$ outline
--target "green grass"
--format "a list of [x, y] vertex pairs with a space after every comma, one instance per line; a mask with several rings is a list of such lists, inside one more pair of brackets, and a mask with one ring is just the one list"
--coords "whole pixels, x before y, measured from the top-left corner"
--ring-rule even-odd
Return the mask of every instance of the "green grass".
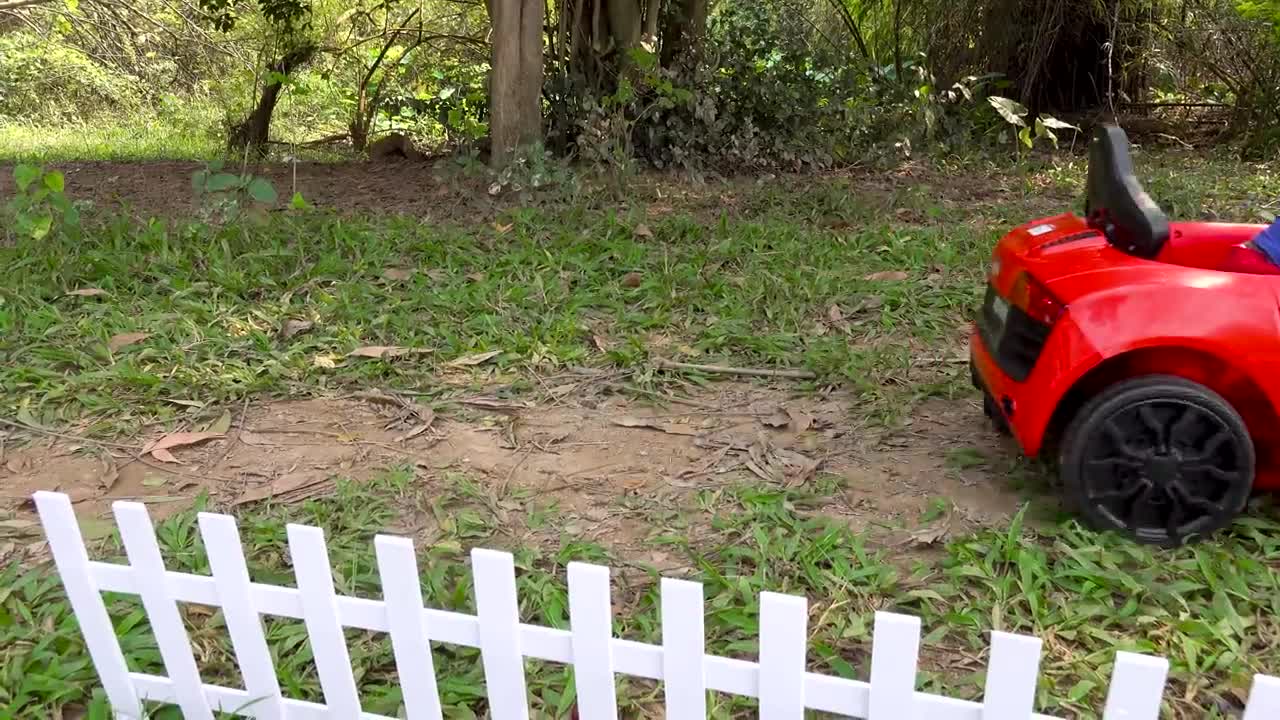
[[[429, 389], [443, 363], [473, 352], [502, 351], [495, 365], [512, 369], [607, 363], [640, 368], [654, 355], [813, 369], [829, 380], [851, 383], [871, 402], [884, 401], [886, 377], [908, 371], [912, 356], [933, 345], [955, 348], [981, 288], [981, 266], [995, 235], [985, 228], [897, 227], [867, 216], [859, 228], [837, 232], [781, 212], [753, 219], [701, 221], [685, 214], [646, 222], [653, 237], [637, 237], [638, 218], [572, 207], [559, 210], [515, 210], [503, 219], [510, 229], [425, 225], [409, 220], [354, 220], [307, 214], [221, 228], [153, 222], [143, 228], [120, 220], [87, 230], [78, 240], [48, 239], [0, 250], [0, 405], [57, 426], [86, 415], [172, 412], [171, 400], [220, 401], [246, 393], [329, 387], [354, 382]], [[402, 346], [432, 351], [392, 360], [345, 358], [357, 346]], [[278, 332], [289, 318], [315, 323], [311, 331], [285, 339]], [[147, 333], [146, 339], [111, 353], [110, 338], [124, 333]], [[907, 280], [867, 280], [869, 274], [910, 268]], [[92, 297], [66, 295], [89, 287], [107, 293]], [[598, 352], [594, 335], [607, 342], [608, 355]], [[844, 319], [831, 323], [831, 307], [838, 306]]]
[[223, 155], [223, 143], [211, 133], [192, 132], [191, 128], [163, 120], [152, 120], [116, 125], [99, 123], [49, 126], [14, 123], [0, 123], [0, 162], [42, 162], [178, 160], [209, 160]]
[[[677, 519], [652, 517], [655, 529], [643, 546], [679, 559], [705, 587], [708, 652], [751, 659], [757, 654], [758, 592], [773, 591], [806, 595], [811, 603], [808, 663], [812, 671], [866, 679], [874, 611], [889, 610], [916, 614], [924, 621], [921, 690], [972, 699], [979, 697], [990, 630], [1032, 633], [1045, 640], [1038, 710], [1083, 719], [1101, 706], [1114, 655], [1120, 649], [1168, 657], [1173, 687], [1166, 697], [1171, 718], [1224, 717], [1206, 708], [1239, 704], [1255, 672], [1280, 667], [1280, 577], [1272, 569], [1280, 559], [1280, 525], [1265, 519], [1246, 519], [1214, 543], [1165, 553], [1084, 532], [1072, 524], [1032, 533], [1017, 518], [1009, 528], [959, 539], [931, 556], [914, 557], [871, 548], [846, 523], [822, 516], [832, 486], [805, 492], [746, 486], [702, 493]], [[660, 642], [656, 570], [602, 546], [555, 533], [557, 508], [531, 497], [513, 497], [531, 510], [498, 518], [477, 486], [457, 477], [429, 495], [407, 470], [395, 470], [369, 485], [341, 484], [334, 497], [289, 507], [259, 508], [238, 518], [255, 581], [291, 585], [284, 528], [286, 521], [325, 527], [339, 593], [380, 598], [371, 538], [413, 512], [456, 519], [419, 546], [421, 580], [428, 606], [474, 613], [466, 551], [470, 546], [505, 547], [513, 535], [550, 534], [551, 542], [515, 547], [522, 621], [567, 629], [566, 563], [575, 559], [613, 565], [617, 635], [646, 642]], [[0, 570], [0, 700], [16, 716], [48, 716], [63, 706], [104, 707], [80, 635], [56, 580], [45, 568]], [[401, 701], [388, 641], [382, 634], [348, 630], [348, 642], [366, 710], [395, 716]], [[270, 617], [265, 627], [284, 693], [301, 699], [322, 700], [302, 622]], [[483, 712], [483, 677], [477, 650], [437, 644], [434, 656], [449, 717], [476, 717]], [[188, 607], [188, 624], [206, 683], [240, 684], [220, 611]], [[163, 673], [163, 666], [137, 597], [112, 595], [108, 605], [128, 661], [134, 671]], [[169, 568], [183, 572], [209, 572], [191, 510], [159, 522], [158, 535]], [[541, 716], [563, 717], [573, 701], [569, 669], [531, 660], [528, 664], [532, 709]], [[623, 679], [620, 694], [624, 714], [652, 713], [662, 694], [652, 683]], [[751, 703], [713, 694], [713, 717], [746, 716]], [[109, 558], [123, 557], [114, 537], [102, 552]]]

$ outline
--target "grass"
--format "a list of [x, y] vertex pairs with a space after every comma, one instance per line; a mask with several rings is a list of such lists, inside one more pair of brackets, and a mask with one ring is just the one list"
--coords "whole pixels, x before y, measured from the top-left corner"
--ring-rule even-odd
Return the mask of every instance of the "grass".
[[[1244, 520], [1217, 542], [1171, 552], [1155, 551], [1091, 534], [1072, 524], [1031, 532], [1017, 518], [1009, 528], [959, 539], [932, 556], [900, 556], [870, 547], [847, 524], [821, 515], [830, 487], [800, 492], [744, 486], [701, 494], [675, 525], [659, 522], [644, 545], [676, 558], [689, 569], [684, 574], [705, 584], [708, 652], [751, 659], [757, 652], [758, 593], [767, 590], [807, 595], [811, 604], [809, 669], [864, 680], [868, 673], [873, 612], [886, 609], [919, 615], [925, 630], [920, 689], [967, 698], [979, 698], [988, 632], [1002, 630], [1034, 634], [1046, 640], [1037, 707], [1041, 712], [1084, 718], [1101, 705], [1114, 652], [1124, 650], [1167, 656], [1175, 689], [1166, 696], [1172, 717], [1225, 717], [1218, 710], [1239, 705], [1255, 672], [1280, 667], [1280, 577], [1270, 569], [1280, 560], [1280, 524], [1260, 519]], [[300, 506], [259, 508], [238, 517], [255, 581], [291, 585], [284, 531], [286, 521], [325, 527], [339, 593], [364, 597], [380, 597], [371, 536], [423, 510], [472, 520], [443, 528], [431, 543], [419, 543], [422, 587], [429, 606], [474, 613], [466, 551], [470, 546], [509, 547], [513, 536], [551, 533], [550, 543], [515, 547], [522, 621], [567, 628], [564, 566], [573, 559], [614, 565], [616, 634], [632, 639], [660, 643], [656, 569], [553, 529], [558, 510], [533, 497], [522, 500], [538, 510], [498, 521], [474, 488], [461, 478], [429, 497], [410, 470], [395, 470], [369, 484], [340, 484], [337, 495]], [[87, 706], [94, 718], [106, 707], [58, 582], [45, 569], [10, 566], [0, 576], [0, 656], [4, 670], [0, 699], [15, 716], [46, 716], [63, 706]], [[347, 631], [365, 710], [395, 716], [401, 702], [388, 638], [378, 633]], [[302, 623], [271, 617], [265, 626], [282, 687], [289, 697], [322, 700]], [[475, 717], [483, 713], [483, 677], [477, 650], [436, 645], [435, 658], [448, 717]], [[206, 683], [240, 684], [220, 610], [187, 605], [185, 615]], [[132, 671], [163, 673], [163, 666], [137, 597], [110, 596], [110, 612]], [[161, 521], [157, 533], [170, 569], [206, 574], [209, 570], [191, 510]], [[530, 661], [531, 707], [538, 716], [563, 717], [573, 701], [568, 668]], [[623, 679], [620, 692], [624, 714], [651, 714], [661, 702], [660, 690], [648, 683]], [[713, 694], [713, 717], [749, 714], [750, 704]], [[111, 538], [102, 554], [121, 559], [119, 544]]]
[[[1055, 159], [1018, 178], [988, 166], [968, 165], [906, 179], [793, 178], [713, 189], [711, 204], [655, 212], [652, 193], [615, 207], [580, 200], [497, 210], [481, 222], [429, 226], [410, 219], [341, 217], [317, 212], [285, 212], [223, 226], [170, 220], [136, 221], [89, 212], [83, 234], [0, 244], [0, 411], [34, 424], [105, 434], [135, 431], [141, 423], [179, 424], [195, 403], [217, 405], [252, 394], [304, 394], [375, 385], [435, 393], [456, 380], [451, 360], [498, 351], [485, 367], [513, 393], [533, 387], [532, 375], [566, 365], [609, 365], [630, 370], [637, 384], [660, 382], [653, 357], [809, 369], [862, 395], [862, 412], [887, 423], [924, 395], [969, 393], [963, 372], [920, 372], [913, 361], [959, 351], [991, 244], [1009, 225], [1073, 206], [1083, 174], [1079, 159]], [[1214, 717], [1239, 704], [1253, 671], [1280, 669], [1280, 524], [1256, 512], [1210, 543], [1171, 552], [1156, 552], [1064, 524], [994, 530], [956, 539], [941, 550], [874, 547], [845, 523], [820, 514], [840, 489], [827, 477], [805, 492], [746, 485], [701, 493], [678, 508], [661, 511], [616, 502], [655, 528], [641, 549], [678, 558], [706, 585], [710, 652], [747, 657], [755, 653], [756, 595], [763, 590], [806, 594], [813, 605], [809, 662], [812, 670], [865, 679], [873, 611], [893, 608], [921, 616], [927, 632], [921, 688], [966, 697], [978, 696], [987, 632], [998, 629], [1036, 634], [1046, 641], [1038, 710], [1082, 718], [1101, 705], [1112, 655], [1119, 648], [1162, 654], [1173, 664], [1168, 710], [1175, 718]], [[570, 560], [593, 560], [626, 570], [617, 581], [618, 633], [646, 641], [659, 637], [654, 571], [628, 552], [579, 540], [546, 499], [518, 495], [502, 523], [473, 479], [458, 475], [426, 492], [410, 470], [394, 470], [372, 485], [343, 484], [334, 497], [297, 506], [258, 508], [239, 516], [256, 580], [290, 583], [282, 525], [296, 521], [325, 527], [341, 592], [377, 596], [371, 535], [415, 518], [432, 517], [440, 532], [421, 545], [425, 596], [435, 606], [468, 611], [471, 602], [465, 550], [475, 543], [517, 553], [524, 620], [563, 627], [567, 620], [562, 567]], [[0, 570], [0, 702], [13, 716], [46, 716], [73, 705], [105, 717], [91, 666], [58, 584], [45, 567], [11, 566]], [[1156, 199], [1179, 216], [1258, 221], [1274, 210], [1274, 170], [1179, 155], [1142, 155], [1138, 164]], [[367, 710], [395, 715], [399, 701], [389, 648], [381, 635], [352, 633], [349, 638]], [[317, 700], [319, 691], [301, 623], [272, 619], [268, 632], [287, 694]], [[438, 648], [444, 698], [456, 718], [482, 713], [482, 675], [475, 650]], [[208, 680], [236, 684], [234, 664], [219, 613], [189, 607], [189, 623]], [[111, 597], [112, 614], [133, 670], [160, 670], [159, 657], [136, 598]], [[206, 565], [191, 511], [164, 520], [159, 535], [171, 568], [202, 573]], [[536, 712], [560, 716], [573, 702], [567, 669], [531, 662], [530, 685]], [[960, 447], [946, 454], [951, 472], [1007, 470], [976, 449]], [[661, 694], [651, 685], [626, 681], [621, 692], [632, 715], [651, 711]], [[384, 359], [348, 357], [352, 349], [378, 345], [430, 350]], [[936, 522], [953, 510], [949, 498], [933, 498], [919, 522]], [[25, 157], [86, 157], [92, 150], [43, 146]], [[749, 713], [748, 706], [716, 696], [717, 717]], [[533, 532], [546, 542], [513, 544]]]
[[136, 121], [115, 125], [100, 123], [34, 126], [20, 123], [0, 123], [0, 162], [129, 161], [164, 160], [209, 160], [221, 156], [224, 145], [212, 134], [193, 132], [188, 128], [163, 120]]

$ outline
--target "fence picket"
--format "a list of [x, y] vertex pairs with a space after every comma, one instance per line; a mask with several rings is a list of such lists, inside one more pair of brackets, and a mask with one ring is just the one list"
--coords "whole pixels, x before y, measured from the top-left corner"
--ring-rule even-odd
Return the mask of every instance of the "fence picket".
[[167, 587], [166, 572], [146, 506], [133, 502], [115, 502], [112, 507], [129, 562], [135, 572], [143, 578], [140, 595], [168, 675], [174, 684], [175, 696], [185, 718], [192, 720], [213, 720], [213, 714], [206, 697], [187, 633], [176, 602], [171, 596]]
[[381, 535], [375, 538], [375, 550], [387, 613], [393, 651], [402, 688], [407, 720], [440, 720], [442, 716], [432, 655], [427, 630], [418, 569], [413, 543], [408, 539]]
[[477, 613], [480, 623], [480, 645], [491, 715], [494, 720], [528, 720], [528, 704], [523, 659], [520, 646], [518, 604], [513, 557], [507, 553], [474, 548], [471, 555]]
[[570, 623], [573, 635], [573, 663], [579, 715], [584, 720], [617, 720], [616, 683], [612, 650], [612, 618], [609, 571], [606, 567], [574, 562], [567, 567]]
[[[494, 720], [527, 720], [529, 713], [524, 658], [575, 665], [578, 715], [586, 720], [617, 720], [617, 675], [663, 680], [668, 719], [701, 720], [707, 716], [707, 690], [758, 699], [761, 718], [797, 720], [808, 710], [879, 720], [1056, 720], [1033, 712], [1042, 642], [1035, 638], [994, 631], [982, 703], [915, 691], [921, 623], [914, 617], [882, 612], [875, 615], [869, 682], [806, 672], [807, 604], [805, 597], [760, 593], [759, 662], [706, 655], [703, 589], [697, 582], [661, 579], [661, 646], [613, 637], [609, 568], [572, 562], [568, 569], [570, 630], [520, 624], [514, 561], [511, 554], [478, 549], [471, 551], [477, 615], [425, 608], [413, 545], [409, 539], [381, 536], [374, 539], [383, 600], [337, 596], [322, 530], [289, 524], [287, 531], [297, 588], [251, 583], [235, 519], [201, 512], [197, 518], [212, 572], [207, 576], [167, 571], [146, 507], [132, 502], [113, 505], [130, 565], [90, 561], [69, 497], [40, 491], [34, 499], [58, 572], [116, 718], [138, 720], [145, 715], [141, 699], [178, 704], [185, 718], [211, 718], [214, 711], [271, 720], [393, 720], [362, 711], [345, 636], [346, 627], [390, 634], [408, 720], [441, 720], [442, 712], [431, 647], [433, 641], [481, 649], [490, 715]], [[326, 703], [283, 698], [261, 622], [263, 614], [304, 620]], [[177, 603], [199, 603], [222, 608], [246, 689], [203, 685]], [[1160, 658], [1117, 652], [1103, 720], [1158, 720], [1169, 662]], [[141, 597], [169, 676], [129, 672], [101, 593], [118, 592]], [[1280, 678], [1257, 674], [1242, 720], [1280, 719]]]
[[1125, 652], [1117, 652], [1102, 720], [1158, 720], [1169, 663], [1165, 659]]
[[993, 631], [991, 641], [991, 649], [984, 694], [982, 720], [1028, 720], [1032, 718], [1042, 642], [1037, 638]]
[[704, 615], [703, 588], [700, 583], [663, 577], [660, 585], [663, 675], [666, 720], [703, 720], [707, 717], [706, 704], [706, 684], [704, 656]]
[[807, 600], [803, 597], [764, 592], [760, 594], [759, 639], [759, 675], [760, 679], [759, 714], [763, 720], [802, 720], [805, 708], [804, 683], [807, 642]]
[[303, 610], [303, 619], [313, 653], [322, 692], [331, 711], [336, 718], [358, 718], [362, 713], [343, 628], [338, 615], [331, 568], [323, 532], [320, 528], [290, 524], [286, 528], [290, 553]]
[[249, 707], [260, 720], [284, 720], [280, 689], [259, 613], [254, 603], [250, 580], [235, 519], [229, 516], [201, 512], [198, 516], [198, 523], [222, 610], [246, 690], [252, 699]]
[[1242, 720], [1274, 720], [1280, 717], [1280, 678], [1261, 675], [1255, 675], [1246, 708]]
[[915, 720], [916, 714], [914, 694], [920, 637], [920, 622], [918, 618], [877, 611], [874, 622], [870, 682], [869, 720]]
[[91, 572], [86, 548], [69, 497], [61, 493], [39, 491], [34, 494], [34, 501], [61, 581], [114, 714], [122, 720], [137, 720], [143, 716], [143, 709], [129, 675], [129, 670], [102, 597]]

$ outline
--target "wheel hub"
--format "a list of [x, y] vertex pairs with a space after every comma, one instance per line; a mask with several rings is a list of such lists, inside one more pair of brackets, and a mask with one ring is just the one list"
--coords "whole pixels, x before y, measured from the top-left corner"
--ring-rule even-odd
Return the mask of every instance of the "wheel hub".
[[1177, 482], [1181, 478], [1180, 460], [1174, 456], [1162, 454], [1151, 457], [1145, 464], [1145, 476], [1157, 487], [1165, 488]]

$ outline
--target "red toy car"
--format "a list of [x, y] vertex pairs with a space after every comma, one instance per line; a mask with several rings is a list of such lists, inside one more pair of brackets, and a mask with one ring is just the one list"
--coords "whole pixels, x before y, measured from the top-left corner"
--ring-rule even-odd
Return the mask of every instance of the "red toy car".
[[1056, 460], [1069, 504], [1097, 528], [1118, 530], [1142, 542], [1173, 547], [1226, 526], [1244, 509], [1253, 488], [1280, 488], [1280, 417], [1280, 274], [1245, 244], [1261, 232], [1263, 226], [1214, 223], [1170, 223], [1135, 178], [1124, 132], [1110, 126], [1101, 128], [1091, 141], [1085, 218], [1068, 213], [1028, 223], [1002, 238], [993, 252], [985, 301], [971, 337], [971, 367], [974, 384], [985, 393], [986, 412], [999, 427], [1012, 433], [1026, 455]]

